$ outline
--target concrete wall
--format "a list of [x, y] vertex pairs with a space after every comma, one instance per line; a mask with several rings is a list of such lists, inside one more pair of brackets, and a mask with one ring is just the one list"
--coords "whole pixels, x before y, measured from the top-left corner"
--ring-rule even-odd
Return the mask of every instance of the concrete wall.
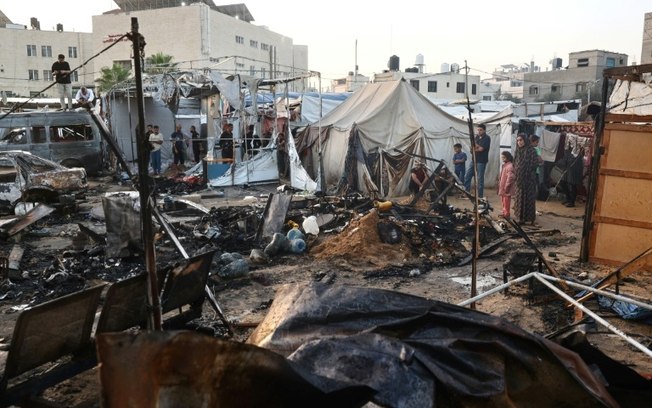
[[[145, 53], [146, 57], [159, 52], [173, 56], [180, 69], [194, 69], [209, 68], [229, 73], [254, 74], [259, 77], [270, 77], [271, 62], [270, 53], [276, 57], [277, 77], [289, 75], [293, 72], [305, 72], [308, 68], [308, 52], [306, 46], [294, 46], [292, 39], [266, 29], [218, 12], [201, 3], [195, 3], [189, 6], [137, 11], [127, 13], [109, 14], [93, 16], [93, 43], [98, 49], [109, 44], [111, 37], [130, 31], [132, 16], [138, 19], [139, 31], [144, 37], [146, 42]], [[113, 62], [129, 60], [131, 53], [131, 42], [125, 42], [117, 45], [107, 52], [99, 56], [96, 63], [97, 67], [111, 67]]]
[[640, 64], [648, 64], [652, 63], [652, 12], [650, 13], [646, 13], [644, 19], [643, 35], [641, 57]]

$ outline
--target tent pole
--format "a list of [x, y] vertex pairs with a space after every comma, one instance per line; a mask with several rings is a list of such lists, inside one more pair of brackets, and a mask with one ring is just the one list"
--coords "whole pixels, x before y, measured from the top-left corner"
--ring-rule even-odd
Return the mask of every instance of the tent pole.
[[321, 129], [321, 122], [323, 114], [323, 99], [322, 92], [321, 75], [319, 72], [318, 76], [319, 92], [319, 109], [318, 132], [318, 163], [319, 183], [321, 192], [325, 193], [326, 190], [325, 179], [322, 156]]
[[[468, 65], [465, 60], [465, 89], [467, 108], [469, 116], [468, 123], [469, 128], [470, 148], [472, 156], [474, 180], [474, 209], [475, 231], [475, 235], [472, 246], [472, 268], [471, 291], [471, 299], [477, 295], [477, 260], [480, 246], [479, 239], [479, 231], [480, 227], [479, 220], [479, 214], [478, 179], [477, 162], [476, 158], [473, 120], [468, 91]], [[470, 303], [471, 309], [475, 309], [475, 302]]]

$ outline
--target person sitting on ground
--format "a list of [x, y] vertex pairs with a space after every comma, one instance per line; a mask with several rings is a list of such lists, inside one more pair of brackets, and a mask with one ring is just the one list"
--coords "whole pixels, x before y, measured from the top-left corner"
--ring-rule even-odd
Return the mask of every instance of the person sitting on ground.
[[88, 110], [92, 109], [94, 105], [94, 101], [95, 97], [92, 90], [88, 89], [85, 87], [81, 87], [76, 94], [75, 98], [78, 104], [82, 107]]
[[409, 188], [410, 192], [415, 195], [424, 188], [425, 183], [428, 178], [427, 169], [424, 163], [419, 160], [415, 161], [415, 167], [411, 171], [411, 175], [410, 179]]

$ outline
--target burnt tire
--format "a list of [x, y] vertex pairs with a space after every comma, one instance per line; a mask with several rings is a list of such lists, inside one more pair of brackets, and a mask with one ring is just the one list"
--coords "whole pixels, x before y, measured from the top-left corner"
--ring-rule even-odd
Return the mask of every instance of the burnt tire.
[[79, 160], [70, 158], [69, 159], [65, 159], [60, 162], [61, 165], [68, 168], [82, 167], [83, 168], [84, 167], [82, 163]]

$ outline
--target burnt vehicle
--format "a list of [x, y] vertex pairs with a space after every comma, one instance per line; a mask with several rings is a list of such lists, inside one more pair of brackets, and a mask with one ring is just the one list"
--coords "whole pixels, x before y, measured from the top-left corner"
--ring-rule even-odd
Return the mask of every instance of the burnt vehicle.
[[68, 168], [51, 161], [23, 151], [0, 151], [0, 213], [11, 213], [20, 201], [29, 202], [58, 203], [69, 204], [74, 203], [76, 197], [84, 193], [88, 187], [87, 176], [84, 168]]
[[93, 113], [85, 111], [74, 111], [70, 112], [41, 112], [11, 113], [0, 118], [0, 151], [22, 150], [55, 162], [67, 167], [84, 167], [89, 175], [95, 175], [103, 170], [105, 163], [105, 145], [101, 134], [101, 130]]

